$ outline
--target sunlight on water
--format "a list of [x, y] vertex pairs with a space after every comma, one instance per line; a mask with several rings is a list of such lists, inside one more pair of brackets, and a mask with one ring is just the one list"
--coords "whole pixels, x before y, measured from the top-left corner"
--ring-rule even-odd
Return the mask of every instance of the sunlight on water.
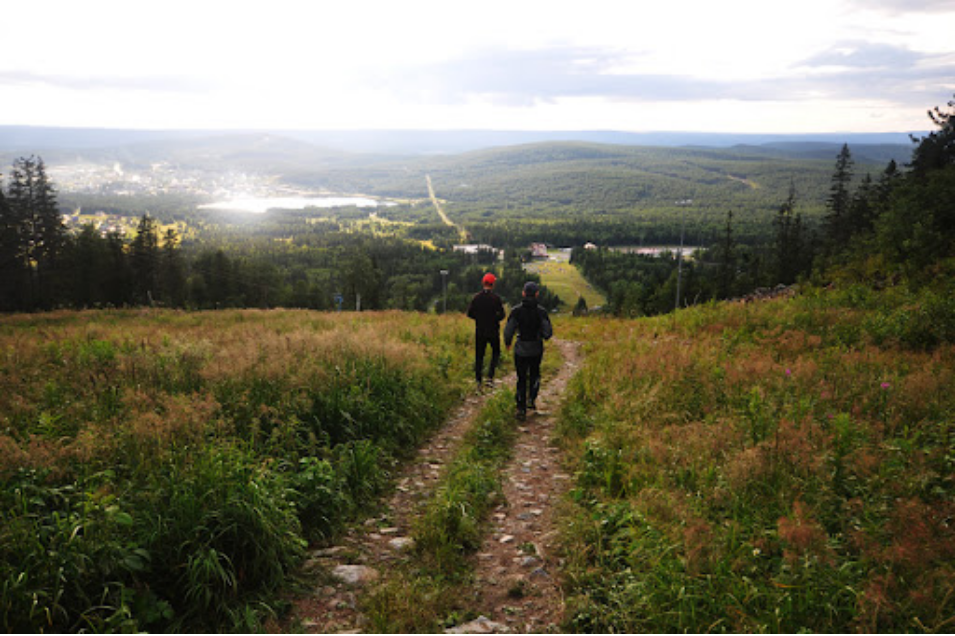
[[201, 205], [198, 209], [208, 209], [242, 211], [256, 213], [264, 213], [270, 209], [303, 209], [307, 207], [314, 207], [329, 208], [347, 206], [368, 207], [389, 206], [395, 204], [362, 197], [310, 197], [293, 196], [289, 197], [239, 197], [224, 201]]

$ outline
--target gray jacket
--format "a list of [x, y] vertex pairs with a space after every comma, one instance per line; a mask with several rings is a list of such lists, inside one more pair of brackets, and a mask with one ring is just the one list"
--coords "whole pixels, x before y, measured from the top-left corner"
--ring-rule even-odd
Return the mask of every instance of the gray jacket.
[[504, 340], [508, 347], [517, 335], [514, 351], [516, 356], [525, 357], [533, 357], [542, 355], [544, 350], [543, 341], [551, 338], [553, 334], [552, 325], [546, 310], [538, 305], [536, 299], [529, 299], [525, 298], [521, 304], [512, 308], [504, 330]]

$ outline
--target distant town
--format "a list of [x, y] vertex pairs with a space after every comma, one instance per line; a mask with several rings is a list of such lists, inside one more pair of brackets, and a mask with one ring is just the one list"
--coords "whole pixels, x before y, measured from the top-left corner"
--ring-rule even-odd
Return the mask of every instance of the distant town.
[[112, 196], [151, 196], [172, 194], [193, 196], [199, 199], [213, 199], [232, 196], [238, 193], [249, 196], [266, 196], [291, 193], [292, 189], [279, 183], [278, 178], [236, 171], [221, 172], [184, 168], [167, 161], [152, 162], [145, 168], [125, 165], [119, 162], [106, 163], [83, 162], [48, 166], [48, 172], [60, 191], [81, 194]]

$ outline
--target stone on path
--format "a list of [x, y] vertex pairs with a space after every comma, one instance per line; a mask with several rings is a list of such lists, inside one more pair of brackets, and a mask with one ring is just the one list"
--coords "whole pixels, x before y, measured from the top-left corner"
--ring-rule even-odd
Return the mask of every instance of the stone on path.
[[414, 548], [415, 542], [413, 538], [409, 537], [397, 537], [390, 540], [388, 543], [391, 548], [396, 551], [408, 551]]
[[476, 620], [449, 629], [444, 633], [455, 634], [481, 634], [504, 633], [510, 633], [509, 627], [501, 623], [494, 622], [483, 616], [479, 616]]
[[374, 569], [367, 566], [359, 565], [339, 565], [334, 568], [332, 573], [335, 577], [348, 584], [353, 585], [358, 585], [371, 582], [378, 579], [379, 573]]

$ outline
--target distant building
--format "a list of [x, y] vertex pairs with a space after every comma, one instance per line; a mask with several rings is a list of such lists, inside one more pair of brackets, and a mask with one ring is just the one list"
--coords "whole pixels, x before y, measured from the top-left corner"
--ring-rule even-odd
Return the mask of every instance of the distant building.
[[533, 258], [548, 258], [548, 252], [546, 244], [540, 243], [532, 243], [530, 246], [530, 250]]
[[597, 246], [593, 243], [589, 242], [584, 244], [584, 246], [583, 246], [585, 250], [596, 250]]
[[453, 251], [457, 252], [461, 252], [468, 255], [477, 256], [481, 253], [492, 253], [497, 260], [503, 260], [503, 251], [486, 244], [462, 244], [453, 246]]
[[475, 255], [482, 251], [497, 252], [498, 250], [491, 245], [483, 244], [462, 244], [453, 246], [453, 251], [462, 252], [466, 254]]

